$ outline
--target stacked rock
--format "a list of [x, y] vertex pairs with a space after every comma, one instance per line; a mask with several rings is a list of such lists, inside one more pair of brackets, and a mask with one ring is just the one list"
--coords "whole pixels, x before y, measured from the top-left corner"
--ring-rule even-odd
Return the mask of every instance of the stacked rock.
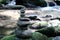
[[[32, 32], [34, 29], [31, 30], [31, 28], [27, 28], [30, 27], [30, 25], [33, 25], [31, 24], [30, 19], [25, 17], [25, 15], [23, 15], [25, 13], [25, 11], [23, 11], [21, 12], [21, 15], [20, 15], [21, 17], [19, 18], [19, 20], [18, 19], [17, 26], [19, 27], [15, 30], [15, 33], [13, 35], [7, 36], [3, 38], [1, 40], [47, 40], [48, 39], [46, 35], [44, 35], [38, 32], [36, 32], [36, 31]], [[23, 9], [24, 10], [24, 9]], [[22, 13], [23, 13], [23, 14]], [[23, 15], [23, 16], [22, 15]], [[38, 23], [39, 24], [39, 23]], [[38, 26], [39, 26], [39, 25]], [[36, 29], [35, 30], [36, 30]]]

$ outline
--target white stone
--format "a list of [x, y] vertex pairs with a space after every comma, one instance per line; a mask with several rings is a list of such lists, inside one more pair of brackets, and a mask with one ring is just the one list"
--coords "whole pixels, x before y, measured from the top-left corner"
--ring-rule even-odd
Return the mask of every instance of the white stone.
[[57, 20], [50, 20], [48, 23], [48, 27], [52, 27], [50, 26], [54, 27], [59, 25], [60, 23], [60, 21], [56, 19]]

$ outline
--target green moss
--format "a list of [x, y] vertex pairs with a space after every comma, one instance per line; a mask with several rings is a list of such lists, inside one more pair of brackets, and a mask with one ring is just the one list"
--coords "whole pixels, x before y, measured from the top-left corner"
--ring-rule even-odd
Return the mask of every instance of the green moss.
[[48, 28], [43, 28], [38, 30], [37, 32], [39, 32], [47, 36], [55, 36], [55, 28], [53, 27], [46, 27]]
[[[47, 36], [44, 35], [38, 32], [34, 32], [33, 34], [32, 32], [32, 38], [28, 39], [23, 39], [26, 40], [47, 40], [48, 39]], [[9, 35], [11, 36], [6, 36], [0, 40], [15, 40], [15, 35]]]
[[32, 39], [35, 40], [47, 40], [48, 38], [48, 37], [38, 32], [34, 32], [32, 35]]
[[48, 40], [52, 40], [53, 37], [49, 37]]
[[14, 40], [15, 36], [16, 35], [9, 35], [11, 36], [6, 36], [0, 40]]
[[0, 0], [0, 3], [4, 4], [5, 2], [6, 4], [6, 0]]

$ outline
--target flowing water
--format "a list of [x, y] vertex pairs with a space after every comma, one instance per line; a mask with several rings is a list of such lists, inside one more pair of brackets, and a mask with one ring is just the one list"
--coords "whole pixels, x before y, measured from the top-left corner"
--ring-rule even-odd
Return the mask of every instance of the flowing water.
[[49, 11], [47, 12], [51, 11], [49, 12], [56, 11], [60, 11], [60, 6], [59, 6], [54, 2], [52, 2], [56, 5], [54, 6], [49, 6], [49, 3], [47, 2], [46, 1], [47, 5], [46, 7], [42, 7], [38, 8], [38, 10], [43, 11]]
[[[51, 7], [51, 5], [50, 7], [48, 1], [47, 3], [46, 1], [47, 5], [46, 7], [37, 7], [37, 10], [44, 11], [50, 12], [48, 11], [52, 12], [53, 11], [59, 11], [60, 13], [60, 6], [59, 6], [54, 2], [52, 2], [56, 5]], [[16, 4], [15, 0], [10, 1], [7, 5], [9, 6], [12, 6]], [[58, 37], [53, 37], [52, 40], [60, 40], [60, 36], [56, 36]], [[28, 3], [28, 5], [32, 6], [31, 5], [31, 4]], [[33, 6], [34, 6], [34, 5], [33, 4]], [[33, 16], [33, 15], [32, 14], [32, 16]]]
[[8, 4], [6, 5], [11, 6], [17, 5], [16, 4], [15, 0], [11, 0], [13, 1], [8, 1]]
[[57, 37], [52, 37], [48, 40], [60, 40], [60, 36], [55, 36]]

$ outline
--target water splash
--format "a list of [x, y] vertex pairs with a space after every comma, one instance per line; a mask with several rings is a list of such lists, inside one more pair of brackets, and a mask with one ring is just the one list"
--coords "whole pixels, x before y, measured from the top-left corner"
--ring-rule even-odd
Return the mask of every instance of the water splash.
[[58, 5], [54, 2], [52, 2], [55, 4], [56, 7]]
[[[49, 2], [45, 2], [47, 3], [47, 7], [50, 7]], [[58, 5], [53, 1], [52, 3], [56, 6]]]
[[49, 7], [49, 3], [47, 1], [46, 4], [47, 2], [47, 7]]
[[46, 1], [47, 5], [46, 7], [38, 8], [38, 10], [50, 12], [49, 11], [51, 12], [54, 11], [60, 11], [60, 6], [59, 6], [54, 2], [53, 2], [55, 6], [49, 6], [49, 3], [47, 2]]
[[11, 0], [13, 1], [9, 1], [7, 5], [9, 6], [13, 6], [17, 4], [16, 3], [15, 0]]

